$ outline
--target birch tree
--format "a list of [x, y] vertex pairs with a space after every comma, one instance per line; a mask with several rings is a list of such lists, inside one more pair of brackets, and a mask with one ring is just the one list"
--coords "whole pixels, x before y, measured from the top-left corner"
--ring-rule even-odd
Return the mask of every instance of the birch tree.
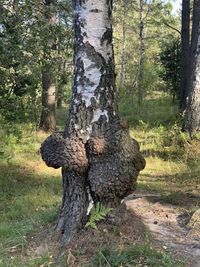
[[115, 75], [112, 36], [112, 0], [84, 0], [86, 1], [73, 0], [74, 22], [75, 35], [74, 44], [74, 75], [72, 91], [73, 92], [69, 114], [64, 133], [59, 133], [52, 135], [46, 139], [42, 145], [41, 150], [42, 157], [48, 166], [56, 168], [62, 167], [63, 187], [63, 198], [61, 210], [57, 225], [57, 230], [61, 230], [63, 242], [68, 243], [74, 235], [87, 222], [91, 202], [97, 203], [99, 202], [114, 206], [119, 204], [121, 200], [135, 189], [136, 185], [136, 181], [139, 171], [144, 168], [145, 162], [139, 151], [139, 147], [137, 142], [129, 136], [128, 129], [119, 120], [116, 98]]

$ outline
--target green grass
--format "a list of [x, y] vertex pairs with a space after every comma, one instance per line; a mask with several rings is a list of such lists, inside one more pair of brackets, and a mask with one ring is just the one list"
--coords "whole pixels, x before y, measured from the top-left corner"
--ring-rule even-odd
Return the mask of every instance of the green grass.
[[[9, 133], [7, 127], [1, 126], [0, 157], [0, 253], [0, 267], [37, 266], [49, 266], [52, 258], [46, 253], [37, 257], [27, 254], [26, 250], [30, 243], [31, 238], [39, 235], [42, 230], [56, 219], [61, 201], [62, 190], [60, 170], [48, 169], [40, 158], [39, 149], [41, 142], [45, 139], [45, 135], [36, 135], [31, 125], [19, 125], [18, 127], [11, 129]], [[180, 132], [180, 119], [177, 113], [177, 105], [172, 105], [170, 97], [166, 94], [158, 92], [144, 100], [143, 107], [138, 111], [137, 107], [124, 98], [121, 102], [120, 109], [122, 119], [127, 120], [131, 126], [130, 132], [131, 136], [138, 140], [147, 162], [146, 168], [141, 173], [138, 179], [138, 192], [155, 192], [163, 195], [163, 201], [185, 207], [186, 202], [192, 205], [187, 208], [200, 206], [199, 196], [200, 158], [200, 147], [199, 140], [190, 141]], [[159, 252], [150, 246], [144, 245], [126, 248], [122, 250], [107, 248], [98, 253], [90, 262], [90, 266], [129, 266], [137, 266], [142, 260], [149, 266], [182, 266], [181, 263], [174, 263], [170, 255], [164, 252]], [[66, 116], [63, 110], [58, 112], [59, 119], [58, 126], [62, 129]], [[65, 266], [63, 262], [60, 266]]]
[[146, 96], [146, 97], [143, 101], [142, 107], [138, 108], [137, 99], [131, 99], [131, 97], [121, 97], [119, 105], [119, 111], [122, 118], [128, 122], [130, 126], [135, 126], [140, 124], [140, 122], [145, 122], [152, 126], [158, 126], [161, 124], [173, 124], [177, 117], [178, 111], [177, 103], [172, 103], [171, 96], [163, 92], [155, 91], [150, 95]]
[[162, 252], [158, 251], [153, 248], [148, 244], [143, 244], [145, 245], [140, 245], [130, 246], [126, 248], [122, 249], [110, 248], [105, 248], [97, 252], [91, 263], [86, 266], [91, 267], [118, 267], [122, 266], [131, 267], [143, 266], [154, 267], [180, 267], [186, 265], [178, 261], [173, 260], [169, 253]]
[[[25, 248], [31, 235], [41, 230], [43, 226], [48, 224], [53, 221], [57, 217], [59, 205], [61, 200], [61, 181], [59, 172], [46, 167], [44, 163], [41, 161], [39, 153], [38, 153], [41, 142], [45, 136], [37, 136], [29, 130], [25, 129], [21, 138], [15, 138], [13, 134], [6, 136], [6, 140], [4, 140], [3, 155], [1, 155], [0, 170], [0, 231], [0, 266], [22, 266], [23, 258], [26, 254], [26, 250]], [[27, 263], [23, 266], [28, 266]]]
[[[171, 97], [165, 93], [155, 92], [153, 95], [144, 100], [143, 105], [139, 113], [136, 105], [124, 104], [127, 100], [123, 100], [120, 106], [120, 110], [122, 118], [129, 121], [129, 124], [132, 125], [130, 131], [131, 136], [137, 140], [140, 144], [141, 150], [147, 162], [146, 167], [140, 174], [138, 181], [138, 191], [144, 191], [157, 192], [163, 194], [169, 194], [180, 191], [185, 195], [189, 193], [198, 197], [199, 197], [200, 167], [200, 139], [198, 139], [191, 141], [186, 134], [181, 132], [181, 119], [178, 113], [177, 105], [171, 103]], [[199, 200], [197, 205], [200, 205]]]

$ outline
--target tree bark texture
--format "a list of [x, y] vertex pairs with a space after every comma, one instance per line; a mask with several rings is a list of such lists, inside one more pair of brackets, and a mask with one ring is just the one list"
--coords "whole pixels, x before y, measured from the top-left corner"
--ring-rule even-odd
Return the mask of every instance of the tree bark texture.
[[39, 129], [45, 131], [43, 132], [55, 131], [56, 127], [56, 116], [55, 112], [56, 106], [55, 92], [56, 88], [56, 82], [54, 76], [53, 78], [53, 74], [48, 71], [47, 72], [43, 71], [42, 74], [42, 107], [41, 116], [40, 120]]
[[[193, 5], [192, 23], [191, 41], [190, 48], [190, 75], [192, 75], [194, 68], [195, 59], [196, 53], [196, 48], [198, 40], [198, 29], [199, 25], [200, 7], [200, 0], [194, 0]], [[190, 85], [189, 91], [191, 90], [192, 82], [191, 84], [192, 78], [192, 76], [190, 76], [190, 80], [189, 87]]]
[[58, 227], [61, 231], [65, 242], [69, 242], [78, 229], [86, 222], [90, 197], [94, 203], [101, 202], [113, 206], [119, 204], [122, 199], [135, 189], [138, 172], [144, 168], [145, 162], [139, 151], [138, 143], [134, 139], [130, 138], [128, 131], [119, 120], [116, 99], [114, 59], [112, 40], [112, 0], [87, 0], [83, 1], [77, 0], [73, 1], [75, 31], [74, 50], [74, 70], [73, 93], [68, 120], [64, 133], [59, 133], [52, 135], [46, 139], [42, 145], [41, 150], [42, 157], [48, 166], [56, 168], [62, 167], [64, 193], [61, 213], [58, 223]]
[[190, 0], [182, 0], [182, 18], [181, 39], [181, 84], [180, 105], [180, 111], [184, 111], [186, 107], [189, 90], [190, 69]]
[[124, 88], [125, 78], [125, 57], [126, 41], [126, 5], [125, 0], [122, 0], [122, 40], [121, 57], [121, 62], [120, 79], [120, 87]]
[[[52, 62], [49, 64], [44, 63], [44, 66], [42, 72], [42, 107], [40, 121], [39, 126], [39, 130], [41, 130], [45, 132], [51, 132], [55, 131], [56, 127], [56, 80], [53, 68], [52, 67]], [[45, 6], [45, 17], [50, 27], [50, 30], [54, 29], [53, 28], [56, 24], [56, 15], [54, 10], [53, 12], [53, 8], [55, 4], [55, 0], [45, 0], [44, 4]], [[50, 50], [50, 54], [51, 54], [55, 53], [56, 47], [55, 41], [55, 37], [51, 36], [47, 43], [47, 49]]]
[[188, 102], [185, 116], [183, 126], [183, 130], [189, 133], [190, 136], [194, 136], [196, 134], [200, 132], [200, 2], [199, 0], [197, 4], [196, 2], [196, 13], [194, 18], [196, 19], [193, 30], [193, 35], [195, 36], [195, 31], [197, 37], [198, 38], [194, 37], [195, 42], [196, 40], [195, 50], [195, 54], [193, 58], [194, 61], [192, 65], [192, 76], [191, 93]]
[[142, 104], [142, 103], [144, 95], [143, 84], [144, 70], [145, 52], [145, 0], [140, 0], [139, 3], [140, 7], [139, 9], [140, 15], [139, 34], [139, 60], [136, 75], [132, 84], [132, 87], [137, 89], [138, 95], [138, 107], [139, 109]]
[[145, 51], [145, 39], [144, 41], [145, 35], [145, 27], [144, 6], [145, 2], [144, 0], [140, 0], [140, 55], [138, 71], [139, 71], [138, 76], [138, 100], [139, 108], [142, 103], [144, 95], [143, 84], [142, 85], [143, 79], [144, 69]]

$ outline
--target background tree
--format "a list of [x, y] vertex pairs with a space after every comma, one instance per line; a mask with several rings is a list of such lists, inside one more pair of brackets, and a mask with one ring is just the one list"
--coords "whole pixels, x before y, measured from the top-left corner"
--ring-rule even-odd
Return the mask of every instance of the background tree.
[[160, 55], [161, 65], [162, 66], [161, 71], [161, 77], [166, 83], [167, 84], [166, 89], [172, 94], [174, 103], [175, 99], [176, 96], [178, 100], [180, 96], [180, 60], [181, 56], [180, 45], [180, 39], [178, 38], [176, 39], [174, 38], [162, 43]]
[[[188, 102], [183, 124], [183, 130], [189, 133], [190, 136], [192, 136], [198, 133], [199, 133], [200, 129], [200, 1], [198, 0], [199, 1], [194, 1], [193, 21], [193, 25], [192, 36], [193, 36], [192, 43], [192, 60], [193, 60], [191, 64], [192, 71], [191, 80], [191, 91]], [[195, 53], [193, 56], [195, 46], [196, 46]]]
[[[6, 1], [0, 1], [0, 7], [1, 11], [0, 16], [0, 49], [1, 53], [0, 66], [0, 86], [1, 90], [0, 99], [0, 108], [3, 120], [10, 123], [23, 122], [29, 122], [33, 124], [34, 128], [38, 127], [41, 110], [42, 74], [42, 69], [46, 66], [50, 65], [57, 79], [59, 87], [65, 89], [67, 86], [67, 75], [69, 81], [71, 80], [72, 66], [71, 68], [72, 52], [72, 25], [71, 4], [69, 1], [62, 0], [50, 10], [56, 12], [59, 19], [59, 23], [53, 26], [47, 24], [47, 19], [44, 15], [46, 6], [39, 0], [34, 2], [28, 1], [15, 1], [15, 11], [10, 9], [10, 2]], [[48, 43], [50, 40], [55, 41], [55, 31], [56, 33], [56, 40], [58, 52], [52, 51], [52, 46]], [[65, 94], [65, 102], [69, 100], [69, 94], [66, 89]], [[50, 64], [51, 59], [53, 63]], [[16, 114], [16, 108], [18, 111]]]
[[122, 87], [124, 86], [125, 76], [125, 55], [126, 39], [126, 18], [127, 4], [125, 0], [122, 0], [122, 4], [121, 2], [122, 8], [122, 40], [121, 57], [121, 62], [120, 79], [119, 86]]
[[[44, 67], [50, 65], [56, 78], [57, 92], [56, 91], [57, 107], [61, 107], [61, 101], [64, 106], [69, 105], [69, 100], [71, 96], [70, 85], [72, 78], [72, 26], [71, 1], [65, 0], [58, 1], [54, 7], [49, 9], [55, 13], [57, 17], [57, 22], [55, 26], [48, 25], [47, 19], [44, 15], [46, 7], [43, 2], [36, 0], [34, 3], [30, 1], [15, 1], [16, 11], [11, 12], [7, 1], [2, 0], [0, 4], [1, 8], [0, 19], [1, 26], [0, 31], [0, 48], [2, 56], [0, 62], [1, 67], [0, 72], [1, 77], [0, 81], [1, 93], [0, 98], [2, 118], [6, 120], [6, 123], [25, 122], [31, 123], [34, 129], [38, 126], [40, 122], [42, 102], [42, 74]], [[140, 58], [140, 1], [125, 0], [124, 11], [122, 1], [115, 1], [114, 18], [114, 37], [117, 84], [119, 91], [121, 102], [131, 101], [130, 105], [138, 105], [138, 101], [133, 101], [139, 90], [138, 77], [138, 73]], [[154, 89], [160, 90], [164, 87], [162, 79], [160, 77], [160, 63], [159, 56], [162, 40], [171, 38], [175, 31], [167, 26], [167, 24], [178, 29], [178, 16], [172, 16], [171, 11], [172, 9], [170, 4], [164, 4], [159, 1], [149, 1], [144, 3], [144, 20], [145, 36], [144, 41], [146, 49], [141, 82], [144, 98], [147, 94], [151, 94]], [[53, 51], [48, 43], [50, 39], [53, 40], [56, 34], [56, 39], [57, 51]], [[123, 86], [120, 84], [123, 79]], [[16, 107], [19, 112], [16, 114]]]
[[41, 150], [42, 156], [47, 165], [55, 168], [62, 167], [63, 183], [63, 199], [61, 212], [57, 227], [63, 234], [63, 241], [68, 242], [87, 220], [87, 211], [89, 204], [89, 199], [91, 196], [94, 203], [100, 202], [112, 205], [119, 204], [124, 197], [135, 189], [137, 176], [140, 170], [144, 168], [145, 162], [139, 151], [138, 143], [129, 136], [128, 130], [121, 125], [118, 115], [116, 99], [115, 74], [114, 60], [112, 40], [112, 0], [89, 0], [82, 2], [75, 0], [73, 1], [74, 17], [75, 39], [74, 52], [74, 70], [73, 93], [68, 122], [63, 134], [58, 134], [48, 137], [42, 145]]
[[[163, 87], [163, 82], [160, 76], [160, 67], [161, 69], [159, 54], [164, 42], [169, 39], [180, 34], [179, 29], [180, 24], [178, 15], [173, 17], [171, 13], [172, 7], [170, 3], [163, 4], [159, 1], [126, 1], [126, 9], [125, 24], [122, 25], [123, 17], [121, 1], [115, 1], [114, 18], [114, 30], [115, 50], [116, 72], [121, 74], [117, 76], [117, 84], [120, 89], [119, 92], [125, 102], [129, 101], [129, 99], [135, 99], [135, 95], [138, 95], [138, 100], [131, 103], [131, 105], [135, 105], [140, 106], [141, 104], [139, 100], [139, 91], [142, 90], [143, 97], [152, 92], [153, 88], [156, 88], [161, 91]], [[121, 79], [122, 53], [123, 55], [123, 69], [125, 69], [124, 86], [121, 86]], [[124, 48], [124, 41], [123, 32], [126, 32], [126, 45]], [[145, 58], [144, 55], [144, 46], [145, 48]], [[141, 68], [141, 62], [143, 62]]]
[[183, 0], [182, 3], [182, 13], [181, 42], [181, 88], [180, 107], [181, 111], [184, 111], [186, 107], [186, 100], [189, 93], [189, 89], [190, 71], [190, 1], [188, 0]]
[[44, 5], [44, 15], [47, 21], [47, 25], [46, 29], [49, 34], [45, 36], [44, 51], [44, 55], [45, 59], [43, 63], [42, 76], [42, 107], [40, 120], [39, 129], [47, 132], [56, 130], [56, 82], [55, 71], [53, 67], [54, 55], [57, 51], [57, 47], [56, 27], [55, 27], [57, 22], [56, 19], [56, 13], [55, 8], [56, 0], [45, 0]]

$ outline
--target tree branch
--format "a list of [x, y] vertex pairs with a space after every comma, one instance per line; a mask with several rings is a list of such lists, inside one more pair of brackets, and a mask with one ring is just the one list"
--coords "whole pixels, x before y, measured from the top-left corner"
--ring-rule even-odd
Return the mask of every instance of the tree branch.
[[168, 22], [163, 22], [164, 24], [165, 25], [170, 28], [174, 30], [180, 34], [181, 34], [181, 31], [167, 23]]

